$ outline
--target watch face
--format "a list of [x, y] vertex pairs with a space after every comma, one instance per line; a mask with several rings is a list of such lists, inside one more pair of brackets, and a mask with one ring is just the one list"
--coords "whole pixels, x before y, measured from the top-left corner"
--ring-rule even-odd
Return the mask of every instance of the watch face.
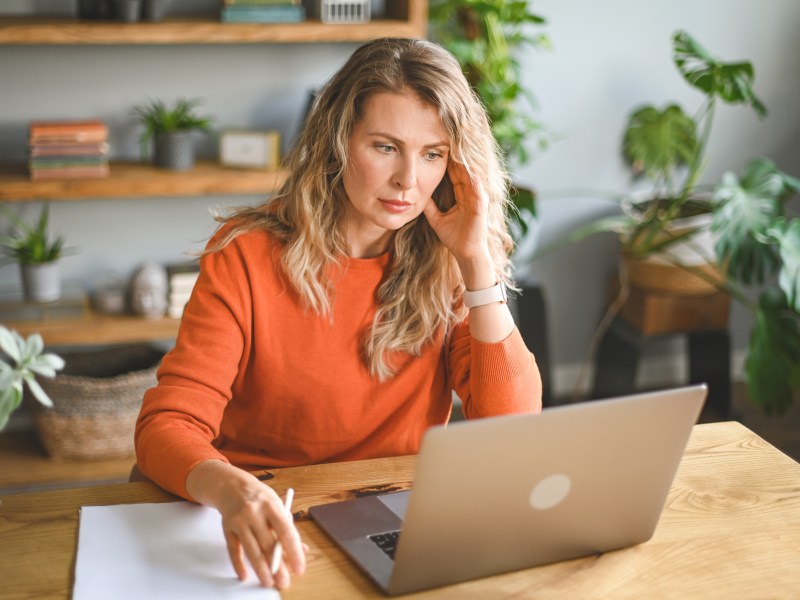
[[240, 167], [261, 168], [277, 168], [279, 160], [278, 154], [279, 136], [277, 132], [226, 132], [221, 135], [220, 148], [220, 161], [223, 165]]

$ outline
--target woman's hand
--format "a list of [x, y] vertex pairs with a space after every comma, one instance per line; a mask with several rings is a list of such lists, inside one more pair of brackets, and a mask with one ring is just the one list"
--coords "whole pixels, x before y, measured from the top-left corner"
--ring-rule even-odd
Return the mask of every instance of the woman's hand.
[[451, 160], [448, 166], [448, 173], [454, 190], [455, 204], [446, 212], [441, 212], [432, 200], [423, 211], [429, 223], [441, 241], [455, 257], [460, 267], [466, 288], [475, 290], [493, 286], [496, 282], [496, 275], [488, 246], [488, 198], [482, 186], [472, 181], [464, 165]]
[[[473, 183], [464, 165], [451, 160], [447, 169], [455, 193], [455, 205], [443, 214], [432, 200], [424, 210], [425, 216], [443, 244], [447, 247], [457, 260], [465, 288], [469, 290], [479, 290], [491, 287], [498, 283], [498, 277], [488, 244], [488, 197], [480, 183]], [[506, 303], [497, 302], [470, 309], [470, 335], [481, 342], [494, 343], [504, 340], [516, 326]]]
[[[208, 460], [199, 464], [190, 472], [186, 482], [187, 491], [197, 502], [216, 508], [222, 516], [222, 525], [230, 558], [235, 571], [241, 581], [247, 578], [246, 560], [250, 564], [264, 587], [286, 588], [290, 583], [290, 574], [301, 575], [305, 568], [305, 552], [307, 548], [301, 541], [290, 514], [285, 510], [281, 498], [268, 486], [250, 474], [219, 460]], [[278, 540], [282, 545], [284, 559], [275, 575], [271, 572], [270, 565], [274, 547]]]
[[473, 183], [464, 165], [450, 160], [447, 171], [454, 190], [455, 204], [446, 212], [441, 212], [432, 200], [425, 208], [424, 214], [443, 244], [456, 256], [457, 260], [470, 260], [488, 253], [488, 234], [487, 219], [488, 199], [482, 187]]

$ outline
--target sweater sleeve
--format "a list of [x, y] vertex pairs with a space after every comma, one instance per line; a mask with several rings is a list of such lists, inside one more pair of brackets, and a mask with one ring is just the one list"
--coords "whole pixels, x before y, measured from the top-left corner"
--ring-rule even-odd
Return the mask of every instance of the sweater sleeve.
[[194, 466], [207, 459], [227, 460], [211, 443], [219, 434], [223, 413], [232, 396], [232, 387], [248, 344], [249, 330], [244, 326], [246, 311], [241, 284], [246, 278], [233, 276], [231, 264], [238, 263], [235, 242], [220, 251], [202, 257], [200, 274], [184, 313], [175, 346], [165, 357], [157, 373], [158, 385], [145, 393], [135, 432], [135, 441], [137, 464], [143, 473], [165, 489], [182, 497], [191, 499], [185, 488], [186, 477]]
[[496, 343], [486, 343], [473, 339], [469, 332], [468, 319], [455, 327], [449, 341], [449, 366], [453, 389], [462, 402], [464, 415], [468, 419], [516, 413], [537, 412], [541, 410], [542, 394], [542, 381], [534, 356], [527, 348], [519, 331], [516, 327], [506, 339]]

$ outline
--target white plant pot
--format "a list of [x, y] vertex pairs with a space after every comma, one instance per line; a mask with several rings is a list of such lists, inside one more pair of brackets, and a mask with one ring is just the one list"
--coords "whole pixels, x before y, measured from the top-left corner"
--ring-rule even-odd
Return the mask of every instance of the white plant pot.
[[60, 266], [58, 261], [46, 263], [20, 265], [20, 270], [22, 279], [24, 296], [26, 301], [39, 303], [52, 302], [58, 300], [61, 296], [61, 283]]
[[[697, 230], [695, 234], [689, 236], [683, 240], [671, 244], [665, 252], [670, 258], [655, 253], [645, 259], [659, 264], [673, 264], [677, 261], [681, 264], [689, 266], [696, 266], [715, 261], [715, 246], [716, 240], [710, 228], [713, 217], [711, 213], [707, 213], [672, 221], [670, 231], [670, 235], [679, 235], [689, 230]], [[630, 216], [637, 217], [636, 204], [647, 199], [643, 198], [633, 198], [622, 205], [623, 211]]]
[[[720, 282], [725, 278], [716, 265], [715, 252], [716, 237], [711, 231], [710, 227], [713, 217], [710, 213], [675, 220], [670, 223], [669, 233], [664, 235], [664, 239], [691, 231], [696, 232], [672, 244], [666, 250], [643, 257], [634, 257], [626, 255], [622, 257], [631, 285], [638, 288], [660, 293], [668, 293], [685, 296], [713, 294], [719, 290], [712, 280]], [[638, 199], [623, 203], [623, 210], [630, 216], [637, 217], [638, 212], [635, 208]], [[695, 274], [701, 272], [706, 275]]]

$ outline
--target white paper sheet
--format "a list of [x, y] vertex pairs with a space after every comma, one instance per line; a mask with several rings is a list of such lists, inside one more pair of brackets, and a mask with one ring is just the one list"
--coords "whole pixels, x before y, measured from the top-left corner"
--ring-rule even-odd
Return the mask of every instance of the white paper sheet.
[[240, 582], [236, 576], [228, 556], [219, 513], [215, 510], [186, 502], [120, 505], [97, 507], [82, 507], [81, 512], [73, 600], [160, 600], [246, 599], [275, 600], [281, 598], [277, 590], [262, 588], [252, 570], [246, 581]]

